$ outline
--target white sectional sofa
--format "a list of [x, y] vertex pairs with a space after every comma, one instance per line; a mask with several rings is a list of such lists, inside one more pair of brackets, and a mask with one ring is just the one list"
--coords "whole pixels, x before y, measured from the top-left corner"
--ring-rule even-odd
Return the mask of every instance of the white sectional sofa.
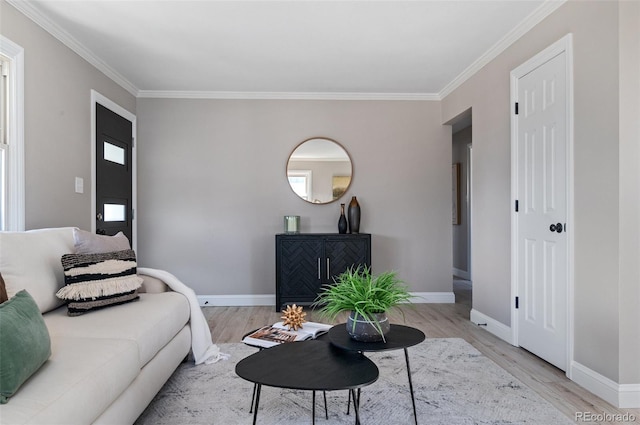
[[143, 280], [139, 300], [94, 311], [75, 317], [68, 316], [66, 307], [54, 295], [64, 284], [61, 256], [74, 251], [73, 227], [19, 232], [0, 232], [0, 273], [4, 280], [10, 297], [20, 289], [26, 289], [36, 302], [43, 316], [51, 341], [51, 356], [18, 390], [6, 404], [0, 405], [0, 424], [130, 424], [134, 422], [177, 367], [189, 353], [191, 347], [190, 304], [185, 296], [171, 291], [158, 279], [137, 273]]

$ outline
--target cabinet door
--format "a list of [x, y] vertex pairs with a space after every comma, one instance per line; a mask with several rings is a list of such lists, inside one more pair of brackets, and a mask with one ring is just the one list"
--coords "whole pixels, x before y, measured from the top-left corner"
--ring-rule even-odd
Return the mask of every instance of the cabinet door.
[[322, 254], [322, 241], [317, 239], [305, 239], [297, 238], [295, 239], [286, 239], [281, 241], [280, 248], [279, 288], [278, 289], [280, 296], [282, 302], [303, 301], [309, 302], [314, 300], [318, 293], [321, 283], [321, 271], [320, 267]]
[[328, 238], [325, 242], [325, 264], [323, 264], [325, 271], [324, 275], [327, 283], [333, 283], [333, 277], [342, 273], [350, 267], [356, 267], [359, 265], [365, 265], [370, 266], [369, 249], [369, 241], [365, 238], [333, 239]]

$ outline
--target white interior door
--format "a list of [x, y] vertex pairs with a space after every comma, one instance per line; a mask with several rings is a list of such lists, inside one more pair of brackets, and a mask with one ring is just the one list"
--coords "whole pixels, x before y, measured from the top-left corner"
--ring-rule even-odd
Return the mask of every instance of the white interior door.
[[568, 221], [569, 190], [568, 179], [568, 94], [567, 51], [561, 51], [543, 62], [539, 60], [523, 65], [512, 73], [517, 105], [517, 113], [514, 117], [515, 181], [515, 193], [516, 201], [514, 250], [516, 289], [517, 344], [563, 370], [567, 370], [568, 336], [568, 300], [569, 252], [568, 233], [572, 230]]

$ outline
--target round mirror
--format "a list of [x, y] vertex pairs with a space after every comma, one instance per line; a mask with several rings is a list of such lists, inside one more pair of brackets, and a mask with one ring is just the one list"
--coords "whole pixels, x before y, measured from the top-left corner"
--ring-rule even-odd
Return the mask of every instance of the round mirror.
[[287, 164], [287, 176], [290, 187], [300, 198], [310, 203], [323, 204], [332, 202], [340, 198], [347, 190], [350, 184], [352, 175], [352, 164], [349, 155], [341, 145], [332, 139], [319, 137], [306, 140], [299, 144], [290, 155]]

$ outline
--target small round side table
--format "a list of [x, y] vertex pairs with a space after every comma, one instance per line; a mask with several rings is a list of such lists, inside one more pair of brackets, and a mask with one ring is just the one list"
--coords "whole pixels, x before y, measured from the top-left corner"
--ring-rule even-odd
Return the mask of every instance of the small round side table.
[[400, 349], [404, 350], [407, 372], [413, 410], [415, 423], [417, 425], [417, 417], [414, 393], [413, 389], [408, 351], [409, 347], [419, 344], [425, 340], [425, 334], [418, 329], [408, 326], [391, 324], [391, 328], [385, 336], [386, 342], [362, 342], [352, 339], [349, 335], [346, 328], [346, 324], [342, 323], [331, 328], [328, 334], [331, 344], [335, 346], [348, 351], [367, 352], [377, 352], [395, 350]]

